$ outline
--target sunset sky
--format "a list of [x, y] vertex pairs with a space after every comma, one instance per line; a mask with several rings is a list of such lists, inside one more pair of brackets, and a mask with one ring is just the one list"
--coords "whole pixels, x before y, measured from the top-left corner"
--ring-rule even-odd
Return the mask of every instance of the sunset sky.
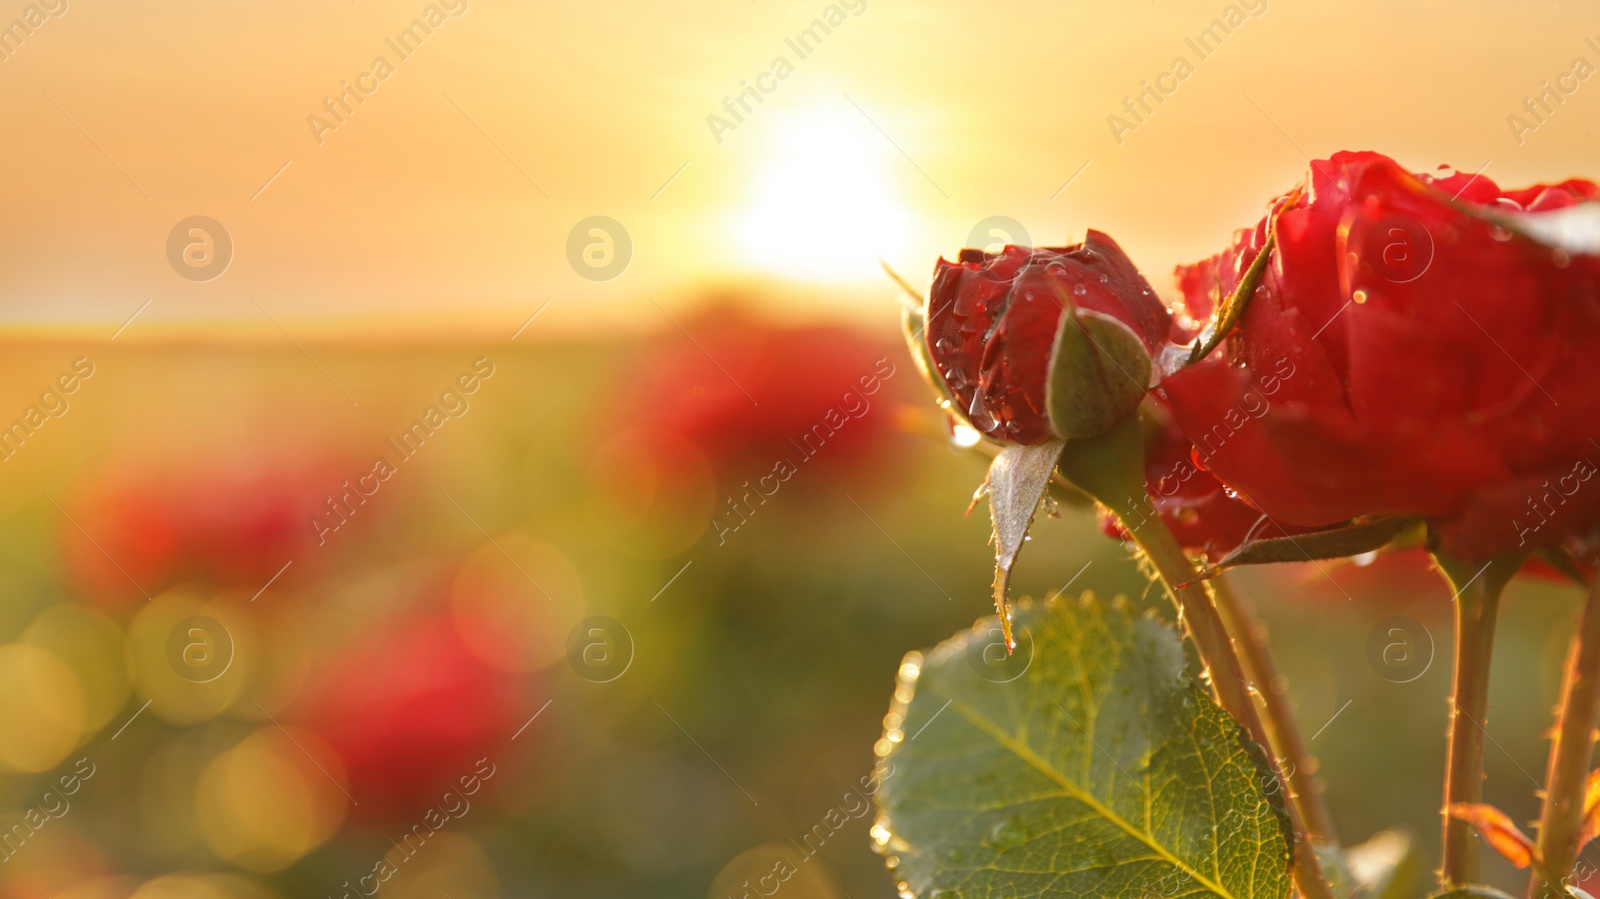
[[[182, 333], [280, 339], [278, 327], [310, 339], [469, 335], [507, 339], [549, 300], [532, 334], [671, 327], [666, 318], [734, 292], [806, 317], [834, 315], [884, 322], [894, 297], [878, 258], [923, 285], [938, 254], [953, 254], [989, 216], [1018, 220], [1036, 244], [1078, 240], [1087, 226], [1111, 232], [1164, 289], [1171, 266], [1211, 252], [1303, 174], [1308, 158], [1347, 148], [1384, 150], [1417, 170], [1445, 163], [1511, 184], [1593, 174], [1600, 80], [1571, 75], [1580, 56], [1600, 66], [1600, 15], [1575, 4], [1333, 4], [1164, 0], [1098, 4], [728, 0], [541, 5], [485, 0], [330, 0], [265, 4], [0, 2], [0, 24], [23, 22], [0, 38], [4, 215], [0, 215], [0, 315], [7, 324], [110, 334], [143, 307], [126, 339]], [[166, 251], [175, 224], [197, 214], [222, 222], [235, 247], [228, 268], [210, 282], [180, 278]], [[618, 276], [591, 281], [569, 259], [569, 234], [593, 215], [621, 222], [633, 252]], [[1574, 88], [1542, 123], [1518, 134], [1507, 120], [1549, 82]], [[1131, 99], [1148, 85], [1171, 87], [1148, 115]], [[1215, 19], [1233, 24], [1197, 44]], [[336, 118], [340, 93], [355, 112]]]

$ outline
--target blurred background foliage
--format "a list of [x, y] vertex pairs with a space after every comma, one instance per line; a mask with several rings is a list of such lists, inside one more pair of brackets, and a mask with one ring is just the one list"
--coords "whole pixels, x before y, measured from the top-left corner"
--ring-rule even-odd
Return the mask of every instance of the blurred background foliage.
[[[868, 773], [902, 653], [934, 644], [987, 613], [991, 557], [984, 514], [961, 514], [984, 471], [983, 457], [953, 449], [895, 334], [768, 322], [729, 306], [645, 338], [445, 345], [241, 344], [13, 342], [5, 348], [0, 421], [21, 412], [71, 359], [88, 355], [96, 373], [0, 467], [0, 897], [11, 899], [343, 896], [380, 890], [385, 897], [739, 896], [784, 857], [802, 872], [782, 886], [788, 897], [893, 897], [893, 883], [869, 845], [870, 813], [819, 842], [814, 829]], [[1288, 566], [1245, 572], [1240, 579], [1265, 618], [1347, 844], [1399, 827], [1435, 851], [1449, 667], [1450, 594], [1415, 554], [1365, 564]], [[1578, 591], [1530, 579], [1510, 590], [1495, 664], [1486, 797], [1520, 821], [1533, 817], [1551, 707]], [[1013, 584], [1019, 593], [1125, 594], [1170, 615], [1168, 604], [1084, 509], [1036, 527]], [[420, 417], [480, 357], [494, 370], [408, 459], [385, 443]], [[1369, 651], [1375, 627], [1405, 616], [1423, 672], [1404, 683]], [[320, 546], [313, 522], [348, 482], [378, 486]], [[1515, 889], [1520, 875], [1491, 857], [1493, 879]], [[389, 478], [359, 482], [381, 457], [394, 466]], [[359, 882], [384, 861], [394, 868], [387, 880]], [[784, 460], [790, 477], [761, 482]], [[778, 488], [759, 502], [746, 485]]]

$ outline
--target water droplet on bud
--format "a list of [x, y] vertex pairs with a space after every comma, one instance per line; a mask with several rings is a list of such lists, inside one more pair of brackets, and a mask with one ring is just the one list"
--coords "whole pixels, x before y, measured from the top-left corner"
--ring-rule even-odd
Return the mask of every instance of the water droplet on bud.
[[983, 400], [981, 393], [975, 393], [968, 410], [968, 418], [974, 427], [983, 432], [990, 433], [997, 427], [998, 421], [989, 411]]

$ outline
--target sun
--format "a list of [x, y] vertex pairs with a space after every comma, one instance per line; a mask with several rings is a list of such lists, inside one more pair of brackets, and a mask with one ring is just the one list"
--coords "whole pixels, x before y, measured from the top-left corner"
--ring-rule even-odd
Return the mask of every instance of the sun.
[[769, 273], [807, 281], [844, 282], [883, 278], [878, 260], [892, 257], [906, 249], [912, 236], [913, 216], [894, 194], [891, 167], [897, 157], [891, 144], [855, 109], [828, 107], [790, 114], [770, 131], [770, 145], [756, 173], [749, 204], [733, 221], [734, 239], [746, 262]]

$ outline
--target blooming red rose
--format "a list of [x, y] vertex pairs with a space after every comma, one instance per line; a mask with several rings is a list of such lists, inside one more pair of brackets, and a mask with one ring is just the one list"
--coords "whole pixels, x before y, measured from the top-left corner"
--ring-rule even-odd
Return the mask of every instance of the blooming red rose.
[[[1271, 520], [1243, 500], [1212, 473], [1194, 461], [1193, 446], [1162, 403], [1150, 403], [1144, 435], [1147, 502], [1134, 501], [1138, 513], [1146, 518], [1158, 514], [1183, 548], [1203, 554], [1215, 562], [1247, 541], [1300, 535], [1314, 529], [1287, 526]], [[1108, 536], [1124, 540], [1130, 539], [1126, 528], [1111, 511], [1100, 508], [1100, 529]], [[1143, 523], [1137, 518], [1125, 524], [1137, 527]]]
[[1202, 362], [1167, 377], [1160, 388], [1203, 464], [1278, 523], [1313, 528], [1376, 512], [1426, 516], [1434, 523], [1448, 554], [1479, 559], [1524, 546], [1552, 544], [1600, 520], [1600, 481], [1592, 481], [1600, 451], [1600, 258], [1569, 253], [1511, 233], [1490, 220], [1490, 213], [1548, 212], [1596, 197], [1596, 185], [1584, 180], [1504, 192], [1482, 175], [1413, 175], [1379, 153], [1341, 153], [1313, 164], [1308, 187], [1275, 203], [1280, 207], [1221, 254], [1177, 272], [1191, 315], [1203, 317], [1237, 285], [1273, 230], [1275, 248], [1258, 287], [1224, 346]]
[[[964, 249], [955, 263], [939, 260], [925, 310], [925, 338], [933, 367], [964, 417], [980, 432], [1006, 443], [1037, 445], [1052, 439], [1091, 436], [1095, 433], [1074, 433], [1062, 416], [1087, 407], [1095, 410], [1088, 431], [1103, 431], [1133, 411], [1146, 390], [1151, 360], [1165, 347], [1171, 326], [1170, 315], [1136, 267], [1115, 242], [1101, 232], [1089, 231], [1083, 244], [1070, 247], [1029, 249], [1007, 245], [999, 255]], [[1051, 384], [1073, 360], [1066, 359], [1059, 345], [1081, 333], [1090, 340], [1085, 351], [1104, 360], [1105, 381], [1096, 385], [1079, 378], [1054, 382], [1073, 385], [1074, 395], [1057, 395], [1052, 407]], [[1125, 330], [1143, 352], [1142, 366], [1108, 348], [1105, 339]], [[1070, 308], [1078, 326], [1064, 320]]]

